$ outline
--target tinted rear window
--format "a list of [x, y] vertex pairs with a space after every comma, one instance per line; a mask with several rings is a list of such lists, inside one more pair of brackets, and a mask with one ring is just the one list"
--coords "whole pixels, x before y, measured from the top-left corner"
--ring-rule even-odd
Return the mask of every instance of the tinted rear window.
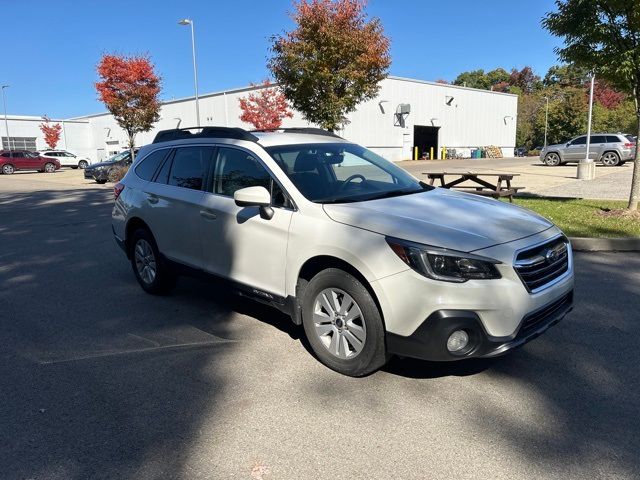
[[606, 143], [608, 138], [602, 135], [594, 135], [596, 136], [591, 136], [591, 143], [594, 144]]
[[172, 166], [171, 173], [169, 177], [169, 185], [198, 190], [202, 190], [203, 180], [206, 173], [212, 160], [214, 148], [210, 147], [186, 147], [178, 148], [175, 153]]
[[135, 172], [141, 179], [149, 181], [153, 178], [154, 174], [169, 151], [168, 149], [162, 149], [153, 152], [144, 158], [140, 163], [135, 169]]

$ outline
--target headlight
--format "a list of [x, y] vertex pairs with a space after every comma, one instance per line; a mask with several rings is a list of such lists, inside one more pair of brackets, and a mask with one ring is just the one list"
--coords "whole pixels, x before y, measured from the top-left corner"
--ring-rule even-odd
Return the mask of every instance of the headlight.
[[502, 278], [495, 265], [502, 262], [493, 259], [476, 255], [423, 245], [393, 238], [387, 237], [387, 243], [400, 259], [420, 274], [432, 279], [444, 281], [461, 283], [471, 279], [495, 279]]

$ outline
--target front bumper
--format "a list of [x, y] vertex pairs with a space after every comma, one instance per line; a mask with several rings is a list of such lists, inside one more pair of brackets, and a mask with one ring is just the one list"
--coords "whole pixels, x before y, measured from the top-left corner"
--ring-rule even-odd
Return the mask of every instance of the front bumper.
[[[486, 358], [499, 356], [525, 344], [537, 337], [564, 318], [573, 309], [573, 290], [558, 299], [529, 313], [522, 318], [514, 335], [507, 337], [493, 337], [488, 334], [477, 314], [473, 311], [457, 310], [439, 310], [431, 314], [412, 335], [405, 337], [391, 333], [386, 334], [387, 350], [391, 353], [431, 361], [452, 361], [473, 358]], [[448, 337], [456, 330], [463, 330], [469, 335], [469, 346], [457, 355], [449, 352], [446, 347]]]

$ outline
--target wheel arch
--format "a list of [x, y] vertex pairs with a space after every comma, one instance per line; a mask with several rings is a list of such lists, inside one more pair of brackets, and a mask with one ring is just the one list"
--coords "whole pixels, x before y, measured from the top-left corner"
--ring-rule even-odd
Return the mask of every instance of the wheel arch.
[[553, 154], [557, 154], [562, 162], [563, 160], [564, 162], [564, 157], [561, 151], [559, 150], [552, 150], [545, 153], [545, 159], [548, 155]]
[[331, 268], [340, 269], [354, 276], [367, 290], [376, 304], [384, 325], [384, 313], [379, 300], [375, 292], [370, 283], [362, 273], [358, 269], [348, 262], [336, 256], [323, 254], [324, 255], [317, 255], [306, 260], [301, 266], [296, 277], [295, 306], [292, 316], [293, 321], [298, 325], [302, 323], [301, 307], [300, 302], [304, 294], [304, 291], [309, 281], [316, 275], [322, 271]]
[[601, 159], [608, 153], [613, 153], [617, 156], [619, 161], [622, 161], [622, 157], [619, 152], [615, 149], [605, 149], [600, 156], [599, 160], [603, 160]]
[[130, 253], [131, 247], [130, 242], [132, 236], [136, 229], [142, 228], [146, 229], [155, 241], [155, 238], [148, 224], [143, 220], [139, 217], [131, 217], [127, 222], [125, 228], [125, 237], [124, 241], [126, 249], [127, 258], [130, 258]]

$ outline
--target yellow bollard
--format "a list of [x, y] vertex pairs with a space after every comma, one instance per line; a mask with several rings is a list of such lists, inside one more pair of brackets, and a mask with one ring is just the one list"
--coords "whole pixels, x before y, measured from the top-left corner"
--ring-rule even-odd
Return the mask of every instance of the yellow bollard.
[[434, 148], [432, 147], [430, 147], [430, 157], [429, 157], [432, 161], [434, 158]]
[[418, 160], [418, 148], [416, 145], [414, 148], [414, 160]]
[[442, 153], [441, 157], [443, 160], [446, 159], [446, 148], [444, 147], [442, 147]]

